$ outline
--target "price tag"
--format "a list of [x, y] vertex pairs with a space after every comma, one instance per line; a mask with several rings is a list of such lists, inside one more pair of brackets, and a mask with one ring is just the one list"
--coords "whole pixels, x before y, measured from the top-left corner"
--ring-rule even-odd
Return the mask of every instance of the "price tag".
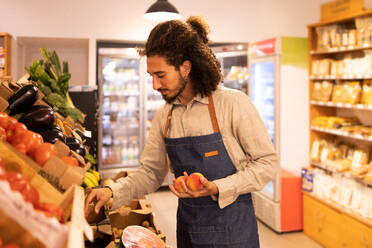
[[92, 136], [92, 135], [91, 131], [85, 130], [84, 135], [86, 137], [91, 138]]

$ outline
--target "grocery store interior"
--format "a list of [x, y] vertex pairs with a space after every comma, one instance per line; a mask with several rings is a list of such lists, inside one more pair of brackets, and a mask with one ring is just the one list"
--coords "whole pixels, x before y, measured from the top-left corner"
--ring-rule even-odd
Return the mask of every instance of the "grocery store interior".
[[[109, 0], [105, 1], [73, 0], [39, 0], [27, 1], [1, 0], [0, 24], [0, 247], [65, 248], [96, 247], [158, 247], [177, 248], [177, 212], [179, 199], [168, 187], [174, 184], [175, 175], [169, 170], [160, 187], [153, 192], [124, 188], [135, 183], [136, 172], [141, 166], [150, 171], [141, 158], [156, 112], [166, 103], [160, 93], [154, 89], [153, 78], [149, 75], [145, 57], [140, 54], [152, 29], [164, 20], [179, 19], [184, 22], [191, 16], [201, 16], [210, 27], [209, 46], [221, 64], [222, 86], [247, 95], [261, 119], [279, 159], [278, 173], [260, 190], [251, 193], [258, 229], [260, 248], [372, 247], [372, 1], [366, 0], [267, 0], [253, 1], [231, 0]], [[94, 213], [94, 203], [84, 203], [91, 192], [116, 192], [121, 181], [123, 197], [140, 194], [126, 204], [117, 204], [115, 196], [107, 201], [98, 213]], [[237, 144], [244, 151], [248, 165], [247, 170], [255, 166], [250, 152]], [[225, 244], [201, 245], [196, 247], [233, 247]], [[212, 202], [217, 206], [221, 201]]]

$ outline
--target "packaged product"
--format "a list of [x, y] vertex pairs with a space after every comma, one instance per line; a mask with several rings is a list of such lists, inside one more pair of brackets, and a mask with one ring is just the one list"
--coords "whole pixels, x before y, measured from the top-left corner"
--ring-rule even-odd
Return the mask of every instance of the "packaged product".
[[372, 80], [364, 80], [363, 86], [362, 88], [361, 103], [367, 105], [372, 105]]
[[313, 100], [326, 102], [330, 100], [332, 92], [333, 86], [332, 82], [330, 81], [324, 81], [320, 82], [315, 82], [314, 85], [312, 93], [312, 98]]
[[346, 103], [355, 104], [359, 103], [361, 94], [361, 87], [359, 81], [352, 81], [345, 84], [346, 90], [346, 94], [344, 95], [344, 99], [343, 103]]
[[359, 175], [365, 174], [370, 170], [368, 162], [369, 160], [369, 148], [367, 147], [362, 148], [364, 149], [359, 149], [355, 150], [353, 156], [351, 164], [351, 171], [352, 175], [357, 176], [361, 176]]

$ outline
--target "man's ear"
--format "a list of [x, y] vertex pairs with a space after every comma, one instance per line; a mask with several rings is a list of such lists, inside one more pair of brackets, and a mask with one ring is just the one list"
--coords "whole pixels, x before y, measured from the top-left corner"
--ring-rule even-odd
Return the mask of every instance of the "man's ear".
[[180, 70], [182, 77], [187, 78], [191, 70], [192, 65], [190, 61], [189, 60], [185, 60], [181, 66], [180, 65]]

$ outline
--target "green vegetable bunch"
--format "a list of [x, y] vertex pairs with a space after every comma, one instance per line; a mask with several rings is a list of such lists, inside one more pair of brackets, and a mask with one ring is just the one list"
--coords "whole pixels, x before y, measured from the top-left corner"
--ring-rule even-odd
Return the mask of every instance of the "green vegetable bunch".
[[66, 116], [70, 116], [73, 120], [77, 121], [84, 122], [84, 117], [81, 111], [75, 107], [68, 93], [69, 81], [72, 75], [69, 73], [68, 64], [66, 61], [63, 61], [63, 68], [61, 68], [61, 64], [58, 56], [56, 52], [57, 51], [49, 52], [44, 48], [40, 48], [44, 59], [34, 61], [32, 65], [28, 68], [25, 68], [31, 77], [28, 79], [37, 82], [39, 88], [43, 93], [46, 97], [46, 99], [49, 103], [53, 105], [54, 109], [59, 112]]

